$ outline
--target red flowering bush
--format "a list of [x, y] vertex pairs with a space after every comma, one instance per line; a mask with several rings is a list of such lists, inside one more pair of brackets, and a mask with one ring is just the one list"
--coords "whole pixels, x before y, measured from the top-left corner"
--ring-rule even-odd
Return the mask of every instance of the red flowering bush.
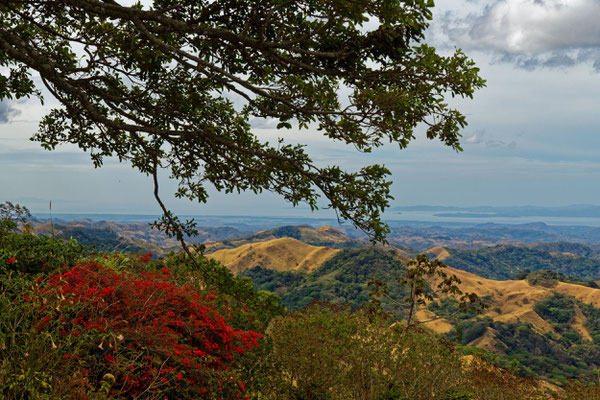
[[46, 316], [37, 323], [38, 332], [59, 332], [53, 340], [54, 351], [64, 352], [64, 359], [79, 364], [81, 369], [88, 372], [90, 381], [106, 387], [111, 397], [174, 398], [194, 398], [227, 399], [244, 397], [244, 384], [235, 374], [236, 358], [257, 345], [258, 333], [234, 330], [215, 309], [215, 294], [200, 294], [188, 287], [178, 287], [170, 282], [170, 271], [164, 267], [159, 273], [118, 271], [93, 263], [87, 263], [51, 276], [26, 298]]

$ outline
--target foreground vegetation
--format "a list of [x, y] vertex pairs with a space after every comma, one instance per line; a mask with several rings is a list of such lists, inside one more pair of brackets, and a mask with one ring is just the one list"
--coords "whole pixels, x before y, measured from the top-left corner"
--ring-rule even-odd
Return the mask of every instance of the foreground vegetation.
[[[0, 234], [0, 397], [7, 399], [67, 399], [201, 398], [210, 399], [491, 399], [545, 398], [545, 390], [533, 379], [519, 377], [492, 365], [480, 357], [465, 357], [455, 343], [422, 328], [392, 322], [377, 305], [355, 309], [321, 303], [312, 305], [299, 312], [287, 312], [277, 296], [265, 291], [257, 291], [249, 279], [236, 278], [225, 268], [198, 255], [195, 262], [202, 263], [204, 273], [199, 271], [189, 259], [174, 253], [155, 261], [149, 255], [93, 253], [75, 241], [29, 235], [14, 230], [15, 224], [3, 223]], [[577, 381], [554, 397], [569, 399], [597, 398], [600, 388], [596, 383]]]

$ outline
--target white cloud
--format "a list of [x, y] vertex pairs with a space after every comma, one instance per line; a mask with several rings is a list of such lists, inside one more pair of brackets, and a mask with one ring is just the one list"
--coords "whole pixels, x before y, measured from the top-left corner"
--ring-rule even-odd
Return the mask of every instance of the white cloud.
[[11, 103], [6, 101], [0, 101], [0, 123], [7, 123], [13, 117], [19, 114], [20, 112], [19, 110], [15, 109]]
[[490, 148], [499, 148], [514, 149], [518, 146], [515, 140], [509, 142], [493, 138], [489, 138], [486, 134], [485, 130], [481, 129], [476, 131], [471, 135], [466, 137], [463, 141], [466, 144], [470, 144], [477, 145], [482, 144]]
[[469, 144], [479, 144], [483, 142], [483, 138], [485, 134], [485, 130], [477, 130], [471, 135], [467, 137], [463, 140], [464, 143]]
[[496, 0], [468, 15], [458, 15], [455, 11], [449, 12], [443, 17], [444, 31], [451, 41], [466, 49], [489, 51], [498, 55], [498, 61], [511, 62], [522, 68], [531, 69], [542, 67], [570, 67], [581, 62], [592, 62], [596, 71], [600, 69], [600, 1], [596, 0]]

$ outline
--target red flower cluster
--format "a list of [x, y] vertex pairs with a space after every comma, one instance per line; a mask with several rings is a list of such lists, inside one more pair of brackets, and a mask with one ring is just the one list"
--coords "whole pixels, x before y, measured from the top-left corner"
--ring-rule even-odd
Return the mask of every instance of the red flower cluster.
[[[34, 295], [27, 297], [49, 315], [40, 321], [38, 328], [43, 331], [52, 322], [59, 321], [63, 335], [71, 338], [84, 332], [95, 333], [100, 338], [94, 347], [99, 354], [95, 356], [117, 378], [113, 390], [129, 398], [142, 393], [168, 394], [178, 397], [184, 393], [187, 398], [243, 398], [244, 386], [231, 372], [237, 356], [256, 346], [261, 334], [234, 330], [214, 308], [215, 295], [203, 295], [187, 288], [180, 288], [169, 283], [170, 271], [164, 270], [160, 273], [116, 271], [91, 262], [49, 277], [46, 285], [38, 287]], [[61, 310], [72, 307], [76, 312], [65, 319]], [[78, 354], [81, 360], [86, 356]]]
[[11, 264], [16, 261], [16, 258], [12, 257], [12, 258], [7, 259], [6, 263], [9, 264]]

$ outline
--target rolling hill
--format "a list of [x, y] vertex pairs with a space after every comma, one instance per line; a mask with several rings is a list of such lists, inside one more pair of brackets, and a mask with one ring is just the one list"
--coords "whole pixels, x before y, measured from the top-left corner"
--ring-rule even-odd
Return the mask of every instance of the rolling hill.
[[424, 251], [433, 257], [444, 256], [440, 260], [452, 267], [473, 273], [486, 278], [495, 279], [513, 279], [517, 274], [525, 272], [546, 269], [556, 271], [575, 278], [590, 280], [600, 279], [600, 258], [594, 258], [560, 250], [572, 250], [581, 254], [595, 254], [593, 248], [586, 246], [570, 246], [555, 244], [538, 244], [534, 245], [499, 245], [476, 250], [465, 250], [436, 247]]
[[441, 318], [434, 324], [426, 324], [432, 329], [467, 346], [473, 346], [497, 354], [499, 365], [518, 371], [521, 375], [541, 377], [556, 383], [564, 383], [568, 377], [587, 376], [600, 365], [600, 289], [556, 280], [540, 279], [540, 274], [532, 273], [526, 279], [501, 281], [483, 278], [474, 274], [449, 267], [448, 272], [456, 275], [461, 281], [461, 290], [473, 292], [485, 299], [489, 307], [480, 315], [458, 314], [458, 303], [452, 298], [439, 298], [428, 305], [428, 310], [421, 310], [420, 318]]
[[354, 248], [366, 246], [367, 242], [350, 238], [337, 230], [329, 226], [322, 226], [316, 229], [306, 225], [300, 225], [298, 226], [285, 226], [262, 231], [249, 235], [217, 241], [205, 243], [207, 253], [213, 252], [223, 249], [233, 249], [247, 244], [261, 242], [283, 238], [292, 238], [314, 246], [324, 246], [337, 249], [346, 248]]
[[[397, 278], [406, 271], [403, 263], [404, 257], [393, 250], [386, 250], [379, 247], [371, 246], [359, 249], [341, 249], [333, 256], [309, 273], [294, 271], [292, 266], [286, 270], [275, 271], [259, 267], [255, 267], [244, 271], [239, 275], [251, 278], [257, 289], [271, 291], [279, 295], [284, 305], [289, 309], [301, 309], [316, 300], [357, 308], [368, 302], [370, 289], [369, 282], [373, 277], [388, 284], [388, 289], [393, 297], [403, 299], [406, 295], [406, 289], [398, 283]], [[405, 307], [400, 307], [384, 298], [383, 308], [398, 318], [404, 317]]]
[[[93, 246], [100, 250], [107, 251], [142, 252], [151, 252], [157, 255], [162, 255], [169, 250], [179, 248], [179, 244], [176, 239], [170, 238], [164, 233], [147, 223], [117, 223], [106, 221], [95, 221], [84, 219], [69, 221], [69, 222], [58, 220], [52, 224], [48, 221], [31, 220], [36, 235], [49, 235], [53, 233], [65, 239], [73, 238], [82, 244]], [[192, 238], [186, 237], [186, 241], [193, 243], [200, 243], [210, 240], [217, 240], [240, 236], [247, 232], [226, 226], [214, 226], [202, 227], [198, 228], [198, 236]]]
[[[498, 365], [512, 369], [523, 375], [547, 379], [555, 383], [564, 383], [567, 377], [587, 375], [600, 366], [600, 289], [579, 284], [592, 284], [557, 273], [536, 272], [525, 274], [522, 280], [496, 280], [456, 268], [448, 267], [447, 272], [459, 277], [462, 291], [475, 293], [490, 306], [480, 315], [460, 313], [457, 301], [450, 297], [439, 297], [419, 310], [416, 317], [422, 321], [429, 321], [423, 325], [455, 341], [459, 341], [468, 348], [476, 347], [492, 355]], [[316, 247], [288, 238], [246, 244], [236, 249], [221, 250], [209, 255], [222, 261], [241, 276], [251, 278], [258, 289], [273, 291], [289, 309], [300, 309], [317, 300], [356, 308], [369, 302], [369, 281], [374, 278], [387, 283], [391, 300], [384, 298], [382, 304], [385, 312], [400, 320], [406, 316], [406, 288], [401, 286], [396, 279], [406, 272], [404, 254], [394, 249], [369, 246], [357, 249], [330, 250], [332, 254], [323, 262], [312, 262], [309, 267], [301, 267], [306, 254], [319, 254]], [[438, 247], [428, 251], [449, 263], [455, 254], [453, 249]], [[559, 253], [519, 247], [518, 250], [542, 252], [556, 262], [566, 256]], [[434, 288], [435, 280], [429, 283]]]
[[[480, 316], [484, 317], [488, 316], [496, 321], [514, 323], [530, 324], [534, 330], [543, 334], [547, 332], [555, 332], [551, 325], [534, 311], [535, 304], [557, 293], [573, 297], [582, 302], [600, 308], [600, 289], [562, 282], [556, 282], [554, 286], [548, 287], [537, 285], [533, 285], [525, 279], [521, 280], [508, 280], [504, 281], [487, 279], [471, 273], [454, 268], [448, 267], [447, 272], [456, 275], [461, 281], [461, 290], [468, 292], [472, 292], [485, 299], [490, 307]], [[580, 329], [583, 335], [589, 337], [589, 333], [584, 329]]]
[[339, 251], [328, 247], [314, 246], [289, 237], [285, 237], [265, 241], [249, 243], [236, 248], [219, 250], [207, 255], [207, 257], [212, 258], [220, 262], [237, 275], [247, 269], [257, 267], [278, 271], [312, 272]]

